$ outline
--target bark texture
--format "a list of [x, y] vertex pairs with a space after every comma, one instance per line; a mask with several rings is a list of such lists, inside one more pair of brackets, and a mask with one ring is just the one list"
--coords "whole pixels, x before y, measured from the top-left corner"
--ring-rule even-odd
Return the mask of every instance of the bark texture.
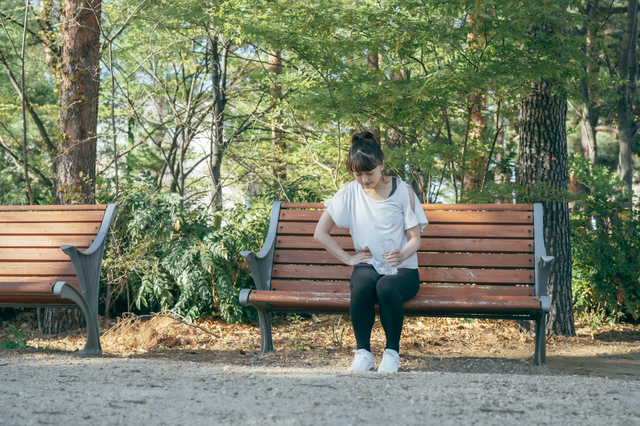
[[632, 167], [632, 147], [637, 128], [634, 122], [634, 105], [636, 101], [638, 72], [637, 40], [638, 36], [638, 0], [628, 0], [627, 17], [620, 50], [619, 71], [619, 76], [622, 82], [618, 87], [619, 100], [617, 106], [620, 147], [618, 173], [624, 182], [624, 190], [632, 191], [633, 172]]
[[550, 277], [548, 291], [552, 301], [551, 310], [547, 320], [547, 327], [555, 333], [563, 335], [575, 335], [572, 303], [571, 276], [571, 248], [568, 203], [560, 201], [554, 201], [535, 187], [538, 181], [544, 182], [556, 190], [566, 190], [568, 182], [566, 122], [567, 102], [552, 96], [552, 84], [543, 81], [536, 84], [532, 95], [522, 101], [519, 128], [520, 152], [518, 182], [522, 185], [531, 187], [532, 192], [544, 206], [544, 237], [547, 254], [556, 257]]
[[[95, 200], [95, 190], [97, 130], [99, 90], [100, 56], [100, 32], [101, 0], [65, 0], [61, 16], [61, 32], [62, 44], [57, 77], [60, 107], [58, 122], [59, 135], [57, 144], [58, 158], [56, 165], [56, 195], [55, 204], [93, 204]], [[81, 312], [78, 308], [68, 309], [52, 309], [46, 308], [38, 316], [39, 329], [46, 334], [52, 334], [86, 325]], [[51, 57], [50, 66], [54, 66], [58, 63]]]
[[[213, 105], [213, 124], [211, 144], [211, 156], [209, 165], [211, 177], [211, 201], [212, 211], [217, 211], [221, 210], [223, 201], [222, 196], [221, 171], [222, 161], [225, 149], [224, 136], [224, 115], [227, 101], [226, 90], [227, 60], [230, 42], [221, 42], [218, 35], [213, 35], [210, 40], [211, 42], [211, 58]], [[219, 220], [214, 225], [219, 226]]]
[[85, 203], [91, 204], [95, 202], [95, 177], [99, 84], [100, 35], [99, 24], [101, 9], [101, 0], [66, 0], [62, 14], [62, 44], [59, 77], [60, 99], [58, 150], [56, 193], [56, 204]]
[[[274, 174], [278, 180], [282, 181], [286, 180], [286, 160], [287, 146], [283, 130], [279, 125], [283, 118], [280, 111], [277, 108], [272, 119], [271, 131], [272, 145], [274, 156]], [[268, 55], [270, 72], [274, 81], [270, 89], [271, 99], [271, 103], [277, 103], [282, 97], [281, 87], [276, 83], [277, 76], [282, 75], [283, 71], [281, 55], [279, 51], [271, 50]]]

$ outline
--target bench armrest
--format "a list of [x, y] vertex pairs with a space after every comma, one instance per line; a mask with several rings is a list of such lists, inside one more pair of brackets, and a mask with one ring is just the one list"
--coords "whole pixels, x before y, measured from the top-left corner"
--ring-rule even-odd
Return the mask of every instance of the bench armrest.
[[101, 264], [105, 245], [110, 225], [117, 213], [119, 207], [115, 204], [109, 204], [107, 208], [100, 228], [95, 240], [87, 250], [83, 252], [71, 245], [62, 245], [61, 250], [69, 256], [76, 272], [83, 293], [86, 298], [90, 310], [97, 315], [98, 307], [98, 299]]
[[271, 270], [273, 265], [273, 261], [275, 249], [277, 232], [281, 206], [281, 202], [277, 201], [273, 203], [268, 233], [264, 244], [258, 255], [248, 250], [240, 253], [245, 258], [250, 268], [257, 290], [270, 290], [271, 278]]
[[118, 210], [117, 204], [109, 204], [106, 209], [102, 223], [98, 233], [94, 241], [86, 251], [82, 252], [74, 246], [68, 245], [62, 245], [61, 250], [69, 255], [71, 255], [66, 250], [75, 251], [83, 255], [90, 255], [94, 253], [102, 247], [104, 247], [110, 224], [117, 214]]
[[535, 290], [535, 296], [542, 297], [547, 295], [547, 286], [551, 269], [552, 264], [556, 258], [552, 256], [540, 256], [536, 258], [536, 267]]

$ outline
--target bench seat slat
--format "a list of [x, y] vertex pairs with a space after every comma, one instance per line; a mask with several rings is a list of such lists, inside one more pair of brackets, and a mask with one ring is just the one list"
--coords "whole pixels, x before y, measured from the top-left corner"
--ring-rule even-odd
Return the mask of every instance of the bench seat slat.
[[[529, 225], [483, 225], [461, 224], [457, 225], [443, 224], [431, 224], [424, 229], [422, 237], [459, 238], [510, 238], [527, 239], [533, 237], [533, 226]], [[316, 223], [312, 222], [280, 222], [278, 226], [278, 235], [290, 235], [311, 236], [315, 233]], [[330, 234], [334, 236], [349, 236], [349, 229], [334, 227]]]
[[[474, 294], [479, 295], [528, 296], [534, 296], [534, 290], [533, 286], [503, 286], [461, 285], [439, 284], [422, 284], [418, 294], [426, 297], [432, 295]], [[350, 293], [349, 282], [305, 281], [291, 281], [273, 280], [271, 284], [271, 291], [322, 293]]]
[[[480, 269], [453, 269], [419, 268], [420, 282], [465, 283], [488, 284], [533, 284], [533, 270], [520, 270]], [[336, 266], [330, 265], [314, 266], [281, 264], [274, 266], [272, 273], [273, 278], [287, 279], [346, 280], [350, 278], [353, 268], [349, 266]]]
[[[426, 238], [422, 237], [420, 251], [440, 251], [463, 252], [486, 252], [513, 253], [532, 253], [534, 248], [533, 245], [533, 240], [525, 240], [507, 239], [499, 240], [477, 239], [464, 239]], [[278, 236], [276, 240], [276, 249], [309, 249], [324, 250], [321, 244], [316, 241], [312, 236]], [[354, 250], [353, 240], [349, 237], [336, 237], [335, 240], [342, 249], [346, 250]]]
[[[422, 204], [424, 210], [475, 210], [506, 211], [533, 211], [533, 204]], [[324, 203], [282, 203], [281, 208], [284, 209], [324, 209]]]
[[[490, 254], [468, 253], [418, 253], [418, 263], [419, 267], [464, 267], [487, 268], [534, 268], [534, 256], [527, 254]], [[342, 262], [326, 251], [296, 250], [276, 250], [274, 254], [274, 264], [311, 264], [342, 265]]]
[[[486, 313], [503, 312], [501, 313], [540, 310], [540, 301], [539, 297], [523, 296], [503, 296], [466, 294], [452, 295], [439, 294], [426, 296], [418, 295], [404, 304], [405, 311], [467, 313]], [[287, 310], [296, 307], [309, 310], [322, 309], [329, 310], [334, 309], [348, 311], [349, 307], [350, 295], [345, 293], [324, 293], [265, 291], [252, 290], [249, 296], [249, 301], [255, 304], [264, 304], [276, 310], [280, 305]]]
[[50, 223], [83, 222], [101, 222], [104, 216], [104, 211], [36, 211], [10, 212], [0, 211], [0, 223], [39, 223], [46, 222]]
[[[50, 248], [0, 248], [0, 262], [7, 261], [39, 262], [48, 261], [69, 261], [69, 256], [60, 249]], [[79, 248], [83, 250], [87, 248]]]
[[67, 281], [79, 290], [81, 290], [79, 283], [77, 279], [69, 280], [62, 278], [54, 280], [50, 278], [48, 280], [38, 281], [4, 281], [0, 282], [0, 294], [5, 295], [18, 294], [22, 293], [35, 294], [41, 293], [44, 294], [52, 293], [55, 283], [59, 281]]
[[97, 235], [101, 222], [88, 222], [84, 223], [0, 223], [0, 235], [93, 235]]
[[92, 244], [95, 238], [95, 234], [89, 235], [22, 235], [6, 236], [0, 235], [0, 248], [58, 248], [63, 245], [73, 245], [80, 249], [87, 248]]
[[[483, 224], [533, 224], [533, 213], [526, 211], [512, 211], [508, 214], [498, 211], [426, 211], [427, 218], [431, 224], [441, 223], [462, 224], [460, 223]], [[296, 221], [317, 222], [322, 214], [323, 210], [282, 210], [280, 213], [280, 221]]]
[[77, 276], [2, 276], [0, 279], [1, 280], [0, 284], [7, 283], [20, 283], [43, 282], [54, 282], [63, 281], [67, 282], [71, 284], [76, 288], [80, 289], [80, 285]]
[[64, 299], [56, 296], [52, 293], [48, 295], [43, 294], [41, 295], [28, 294], [18, 295], [2, 295], [0, 302], [0, 307], [16, 307], [33, 308], [38, 307], [77, 308], [78, 306], [72, 299]]
[[4, 206], [0, 206], [0, 211], [67, 211], [71, 210], [78, 211], [87, 211], [100, 210], [104, 211], [109, 205], [97, 204], [94, 205], [37, 205], [33, 206], [29, 205], [22, 205]]
[[0, 262], [0, 277], [5, 276], [75, 276], [76, 273], [71, 262]]

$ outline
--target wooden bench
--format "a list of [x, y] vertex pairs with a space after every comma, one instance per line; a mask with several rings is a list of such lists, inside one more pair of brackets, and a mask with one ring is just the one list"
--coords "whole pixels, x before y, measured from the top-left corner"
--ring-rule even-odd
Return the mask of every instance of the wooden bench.
[[78, 355], [98, 355], [102, 353], [99, 336], [98, 319], [98, 301], [101, 264], [109, 225], [118, 212], [117, 204], [103, 205], [6, 206], [0, 206], [0, 307], [81, 307], [87, 326], [86, 346]]
[[[552, 257], [546, 256], [543, 238], [542, 204], [524, 205], [457, 205], [423, 204], [429, 223], [424, 231], [418, 255], [421, 288], [417, 296], [405, 304], [405, 315], [412, 316], [512, 319], [531, 319], [537, 322], [534, 362], [539, 365], [546, 364], [545, 343], [545, 314], [550, 310], [550, 298], [545, 295]], [[324, 204], [274, 202], [272, 209], [271, 222], [265, 244], [259, 253], [243, 252], [252, 273], [257, 290], [243, 289], [240, 293], [240, 302], [246, 306], [254, 306], [258, 311], [261, 330], [261, 348], [263, 353], [273, 350], [270, 316], [271, 312], [292, 313], [349, 313], [349, 279], [353, 268], [342, 264], [313, 239], [315, 227], [324, 209]], [[348, 251], [355, 249], [347, 229], [334, 228], [331, 233], [342, 248]]]

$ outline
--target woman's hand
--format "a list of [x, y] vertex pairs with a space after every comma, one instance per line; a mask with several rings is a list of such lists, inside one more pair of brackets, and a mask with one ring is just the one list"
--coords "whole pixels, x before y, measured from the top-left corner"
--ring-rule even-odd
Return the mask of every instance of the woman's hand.
[[368, 260], [374, 258], [369, 250], [365, 250], [365, 251], [358, 252], [354, 255], [350, 256], [349, 260], [346, 263], [351, 266], [353, 266], [357, 265], [361, 263], [365, 263]]
[[386, 259], [390, 266], [395, 267], [396, 267], [401, 264], [404, 260], [403, 255], [398, 249], [393, 249], [388, 255]]

